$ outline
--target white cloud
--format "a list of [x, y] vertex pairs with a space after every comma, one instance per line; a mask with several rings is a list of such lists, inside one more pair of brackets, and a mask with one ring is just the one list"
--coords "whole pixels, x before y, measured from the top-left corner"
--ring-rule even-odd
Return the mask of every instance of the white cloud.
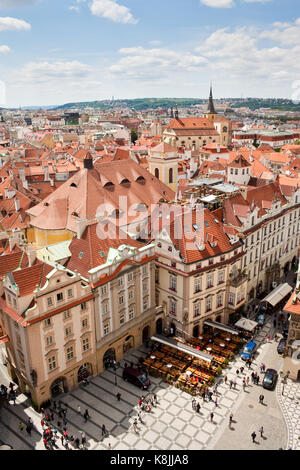
[[31, 29], [31, 25], [25, 21], [10, 17], [0, 17], [0, 31], [4, 31], [8, 30], [12, 31], [29, 30]]
[[284, 22], [286, 23], [277, 22], [273, 24], [274, 28], [271, 30], [263, 31], [260, 35], [261, 38], [267, 38], [285, 45], [295, 46], [295, 45], [299, 44], [300, 40], [300, 16], [294, 23], [290, 23]]
[[159, 79], [163, 78], [162, 75], [167, 75], [171, 74], [175, 71], [182, 70], [189, 72], [202, 68], [207, 64], [207, 59], [199, 55], [188, 52], [180, 52], [165, 48], [158, 48], [146, 49], [140, 46], [136, 47], [119, 49], [119, 53], [125, 57], [121, 58], [118, 62], [110, 67], [109, 71], [116, 75], [120, 74], [137, 79]]
[[81, 9], [77, 6], [69, 6], [68, 8], [69, 10], [79, 12], [80, 10]]
[[6, 53], [10, 52], [10, 48], [8, 46], [4, 45], [0, 45], [0, 53]]
[[243, 0], [244, 2], [249, 3], [267, 3], [272, 1], [274, 0]]
[[87, 77], [91, 71], [91, 67], [78, 61], [43, 61], [39, 62], [30, 62], [26, 64], [18, 71], [14, 75], [14, 82], [30, 82], [34, 83], [49, 82], [52, 80], [63, 80], [83, 78]]
[[35, 4], [39, 2], [39, 0], [0, 0], [0, 9], [9, 9], [13, 8], [18, 7], [30, 6]]
[[93, 15], [106, 18], [111, 20], [117, 23], [130, 23], [135, 24], [139, 21], [134, 18], [130, 11], [130, 9], [124, 6], [119, 4], [116, 0], [92, 0], [92, 4], [90, 5], [90, 9]]
[[206, 6], [214, 8], [231, 8], [234, 6], [235, 6], [234, 0], [200, 0], [200, 3], [204, 4]]

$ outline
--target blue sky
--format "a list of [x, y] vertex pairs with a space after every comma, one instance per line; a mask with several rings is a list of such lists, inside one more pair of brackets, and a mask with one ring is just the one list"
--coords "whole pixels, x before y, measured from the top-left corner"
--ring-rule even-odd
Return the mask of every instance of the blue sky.
[[99, 99], [153, 97], [207, 97], [211, 80], [214, 86], [214, 96], [219, 97], [243, 96], [300, 98], [300, 0], [0, 0], [0, 79], [5, 86], [5, 98], [0, 105], [15, 106], [60, 104], [71, 101], [85, 101]]

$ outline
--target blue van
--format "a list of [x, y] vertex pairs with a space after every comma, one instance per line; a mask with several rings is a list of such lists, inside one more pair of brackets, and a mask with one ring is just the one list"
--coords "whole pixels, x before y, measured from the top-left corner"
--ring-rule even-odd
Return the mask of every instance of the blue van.
[[251, 359], [255, 352], [256, 348], [256, 343], [252, 341], [249, 341], [244, 348], [243, 352], [241, 354], [241, 359], [245, 360], [250, 359]]

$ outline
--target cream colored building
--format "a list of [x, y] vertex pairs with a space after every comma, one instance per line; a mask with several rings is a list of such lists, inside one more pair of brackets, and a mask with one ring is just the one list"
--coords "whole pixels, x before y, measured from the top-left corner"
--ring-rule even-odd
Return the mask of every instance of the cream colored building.
[[[213, 213], [205, 209], [190, 211], [184, 208], [181, 214], [174, 216], [176, 221], [170, 228], [163, 228], [156, 239], [156, 250], [158, 257], [156, 264], [156, 299], [157, 305], [162, 305], [166, 316], [165, 326], [168, 331], [172, 325], [177, 334], [198, 336], [203, 330], [204, 322], [209, 319], [227, 324], [230, 320], [233, 313], [242, 308], [246, 300], [247, 288], [247, 277], [242, 271], [243, 246], [238, 239], [232, 240], [224, 234], [222, 224]], [[175, 237], [179, 227], [180, 238]], [[163, 213], [163, 219], [167, 221], [167, 214]]]
[[300, 381], [300, 292], [299, 290], [300, 286], [300, 282], [299, 271], [295, 290], [287, 303], [284, 308], [284, 310], [289, 317], [289, 329], [286, 347], [284, 353], [283, 375], [288, 375], [289, 378], [296, 381]]
[[178, 178], [178, 165], [179, 157], [177, 153], [177, 149], [166, 143], [162, 142], [149, 150], [148, 163], [149, 161], [149, 172], [157, 178], [175, 192], [177, 192]]

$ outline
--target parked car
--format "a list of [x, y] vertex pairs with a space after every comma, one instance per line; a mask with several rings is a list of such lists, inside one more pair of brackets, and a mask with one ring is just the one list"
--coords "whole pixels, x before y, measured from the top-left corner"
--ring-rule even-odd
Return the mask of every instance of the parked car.
[[278, 378], [278, 374], [276, 370], [274, 369], [267, 369], [264, 376], [262, 384], [265, 389], [273, 390], [274, 389]]
[[145, 390], [147, 390], [151, 384], [151, 383], [148, 377], [145, 372], [141, 372], [139, 369], [131, 368], [133, 367], [128, 367], [123, 370], [123, 378], [125, 381], [127, 380], [133, 384]]
[[241, 359], [245, 360], [250, 359], [253, 357], [256, 350], [256, 343], [252, 341], [249, 341], [244, 348], [243, 352], [241, 354]]
[[284, 349], [286, 345], [286, 338], [281, 338], [278, 344], [277, 348], [277, 352], [280, 354], [282, 354]]

